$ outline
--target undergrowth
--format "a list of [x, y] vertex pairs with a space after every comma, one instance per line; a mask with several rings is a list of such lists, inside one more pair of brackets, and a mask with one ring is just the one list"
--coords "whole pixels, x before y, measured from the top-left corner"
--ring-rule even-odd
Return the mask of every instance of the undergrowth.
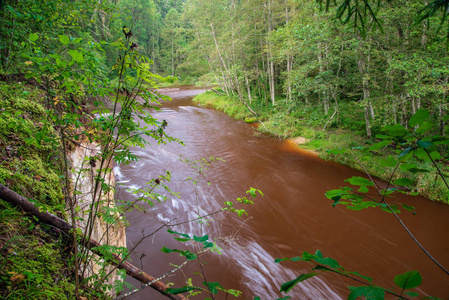
[[[64, 218], [65, 214], [65, 206], [61, 181], [61, 154], [59, 144], [49, 137], [58, 135], [52, 126], [45, 128], [47, 135], [40, 140], [36, 139], [36, 134], [44, 128], [48, 122], [43, 103], [44, 97], [39, 89], [20, 83], [8, 84], [0, 81], [0, 183], [17, 192], [44, 209]], [[24, 215], [22, 211], [1, 200], [0, 205], [0, 299], [75, 299], [74, 269], [70, 267], [71, 250], [68, 238], [52, 227], [41, 224]], [[105, 296], [92, 294], [85, 286], [82, 295], [89, 299], [99, 299]]]

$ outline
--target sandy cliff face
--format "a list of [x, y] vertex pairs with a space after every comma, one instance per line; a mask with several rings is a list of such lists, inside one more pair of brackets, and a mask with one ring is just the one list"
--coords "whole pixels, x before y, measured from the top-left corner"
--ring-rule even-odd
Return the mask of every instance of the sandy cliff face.
[[[71, 164], [71, 181], [74, 201], [79, 208], [77, 226], [84, 231], [88, 226], [89, 212], [92, 208], [100, 214], [109, 208], [115, 208], [114, 194], [115, 178], [111, 165], [106, 165], [102, 166], [99, 160], [100, 146], [95, 144], [84, 143], [75, 147], [75, 150], [68, 154]], [[91, 238], [103, 244], [119, 247], [126, 247], [126, 239], [125, 228], [118, 214], [112, 217], [117, 220], [114, 224], [106, 223], [102, 217], [96, 217], [92, 229]], [[108, 170], [101, 175], [103, 183], [113, 188], [110, 191], [102, 192], [100, 197], [95, 197], [95, 175], [96, 177], [100, 168]], [[99, 275], [104, 271], [107, 275], [113, 267], [108, 265], [103, 271], [101, 265], [93, 262], [89, 264], [87, 277], [93, 274]], [[122, 279], [114, 271], [106, 283], [114, 284], [116, 280]], [[93, 203], [99, 203], [97, 208]]]

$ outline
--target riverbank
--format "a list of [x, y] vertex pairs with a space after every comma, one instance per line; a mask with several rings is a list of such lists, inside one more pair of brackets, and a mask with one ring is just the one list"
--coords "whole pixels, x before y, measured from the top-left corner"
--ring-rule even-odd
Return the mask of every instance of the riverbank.
[[[108, 222], [101, 218], [91, 218], [89, 214], [92, 200], [98, 200], [98, 211], [115, 211], [114, 192], [113, 188], [101, 194], [99, 200], [93, 197], [95, 177], [102, 165], [97, 161], [102, 148], [84, 137], [85, 128], [81, 122], [67, 130], [80, 138], [62, 139], [59, 127], [50, 121], [48, 105], [44, 92], [32, 84], [0, 82], [0, 144], [1, 148], [0, 169], [0, 184], [31, 202], [42, 212], [46, 212], [63, 220], [75, 221], [77, 230], [88, 228], [87, 222], [91, 222], [90, 239], [107, 243], [116, 249], [126, 248], [125, 227], [118, 216], [116, 222]], [[72, 240], [64, 231], [24, 212], [12, 199], [0, 198], [0, 205], [0, 270], [0, 298], [23, 299], [30, 297], [37, 299], [68, 299], [83, 298], [108, 299], [116, 294], [111, 287], [117, 282], [121, 282], [122, 277], [117, 275], [113, 267], [103, 263], [89, 252], [82, 254], [83, 248], [79, 246], [78, 253], [74, 250]], [[87, 264], [89, 270], [95, 270], [95, 274], [86, 270], [84, 277], [88, 277], [90, 282], [101, 273], [109, 274], [102, 284], [105, 289], [94, 289], [87, 281], [79, 284], [77, 293], [76, 271], [80, 274], [84, 264], [75, 265], [75, 254], [85, 260], [95, 259]], [[114, 175], [111, 171], [104, 175], [104, 185], [115, 186]], [[80, 103], [78, 114], [85, 120], [92, 118], [86, 111], [86, 106]], [[72, 208], [69, 201], [77, 202], [78, 206]], [[70, 112], [68, 108], [64, 113]]]
[[[397, 168], [392, 176], [393, 170], [384, 166], [383, 160], [391, 155], [396, 156], [395, 150], [391, 148], [386, 148], [373, 152], [363, 150], [379, 141], [374, 138], [366, 138], [362, 130], [352, 130], [347, 127], [356, 126], [358, 121], [346, 117], [345, 113], [339, 113], [338, 123], [331, 113], [326, 117], [320, 110], [309, 107], [307, 111], [293, 112], [281, 103], [269, 110], [254, 103], [250, 104], [259, 115], [255, 117], [242, 102], [237, 99], [209, 91], [194, 98], [195, 102], [220, 110], [233, 117], [248, 123], [259, 122], [258, 131], [278, 138], [294, 140], [300, 137], [303, 143], [297, 143], [299, 147], [317, 153], [323, 159], [347, 165], [370, 174], [386, 181], [399, 178], [407, 178], [416, 183], [413, 190], [432, 200], [438, 200], [449, 205], [449, 193], [442, 180], [438, 178], [431, 163], [413, 158], [413, 162], [420, 168], [430, 170], [430, 172], [422, 173], [413, 173]], [[346, 108], [354, 114], [363, 114], [354, 107]], [[328, 151], [332, 149], [348, 149], [347, 153], [337, 153], [338, 151]], [[345, 107], [339, 109], [345, 110]]]

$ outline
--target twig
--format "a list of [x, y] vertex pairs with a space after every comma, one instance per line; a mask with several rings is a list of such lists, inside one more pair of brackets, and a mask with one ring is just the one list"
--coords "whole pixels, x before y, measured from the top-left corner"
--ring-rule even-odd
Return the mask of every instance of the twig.
[[160, 277], [157, 278], [141, 286], [141, 288], [132, 290], [132, 291], [125, 293], [125, 294], [115, 298], [112, 300], [119, 300], [125, 298], [138, 292], [151, 285], [157, 281], [159, 281], [172, 274], [186, 265], [188, 261], [186, 260], [180, 265], [176, 268], [169, 271]]

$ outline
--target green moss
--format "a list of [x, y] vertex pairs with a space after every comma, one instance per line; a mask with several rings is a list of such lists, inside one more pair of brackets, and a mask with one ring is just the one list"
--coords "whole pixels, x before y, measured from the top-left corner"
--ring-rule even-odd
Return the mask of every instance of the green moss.
[[[18, 84], [12, 85], [10, 89], [5, 88], [5, 84], [0, 84], [0, 108], [2, 112], [0, 119], [0, 182], [24, 196], [42, 204], [51, 205], [64, 204], [59, 175], [60, 165], [59, 152], [60, 150], [56, 133], [52, 126], [47, 122], [45, 108], [39, 103], [40, 97], [38, 91], [26, 88]], [[23, 93], [27, 93], [29, 98], [23, 98]]]
[[255, 123], [257, 120], [257, 118], [253, 117], [247, 117], [244, 119], [245, 123], [252, 124], [250, 123]]

